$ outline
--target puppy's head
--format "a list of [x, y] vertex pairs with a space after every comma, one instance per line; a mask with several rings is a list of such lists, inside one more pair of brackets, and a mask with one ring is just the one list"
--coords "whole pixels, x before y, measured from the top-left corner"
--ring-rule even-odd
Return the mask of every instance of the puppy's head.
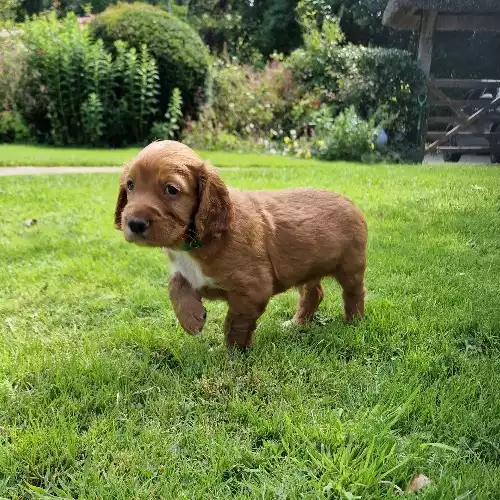
[[231, 213], [231, 208], [228, 190], [213, 167], [206, 165], [195, 152], [183, 144], [173, 141], [160, 141], [151, 144], [142, 150], [132, 162], [125, 167], [120, 179], [120, 185], [115, 214], [115, 226], [124, 232], [125, 239], [130, 242], [176, 249], [194, 241], [202, 244], [212, 238], [218, 237], [228, 229]]

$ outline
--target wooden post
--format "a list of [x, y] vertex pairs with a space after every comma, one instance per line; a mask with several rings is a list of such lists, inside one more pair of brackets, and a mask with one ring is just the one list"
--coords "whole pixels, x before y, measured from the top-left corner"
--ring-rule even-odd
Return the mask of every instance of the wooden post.
[[434, 30], [437, 16], [437, 12], [433, 11], [425, 11], [422, 15], [422, 19], [419, 42], [418, 55], [418, 64], [428, 78], [430, 73], [432, 59], [433, 43]]
[[[433, 44], [434, 30], [438, 13], [434, 11], [424, 11], [422, 14], [417, 62], [429, 81], [432, 60]], [[422, 109], [420, 132], [420, 158], [423, 162], [425, 154], [425, 144], [428, 126], [427, 113], [427, 109]]]

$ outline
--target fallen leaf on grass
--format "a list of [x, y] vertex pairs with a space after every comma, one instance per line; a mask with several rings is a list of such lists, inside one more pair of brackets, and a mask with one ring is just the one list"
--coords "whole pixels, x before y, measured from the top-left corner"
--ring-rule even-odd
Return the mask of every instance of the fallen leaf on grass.
[[410, 483], [408, 492], [417, 492], [421, 490], [430, 484], [431, 480], [426, 476], [422, 474], [419, 474], [414, 477]]
[[431, 480], [423, 474], [417, 474], [411, 481], [406, 491], [403, 491], [399, 486], [395, 484], [390, 481], [380, 481], [380, 484], [386, 485], [392, 487], [398, 495], [402, 495], [401, 496], [419, 492], [420, 491], [431, 483]]
[[37, 219], [29, 219], [24, 221], [24, 226], [29, 227], [31, 227], [37, 224]]

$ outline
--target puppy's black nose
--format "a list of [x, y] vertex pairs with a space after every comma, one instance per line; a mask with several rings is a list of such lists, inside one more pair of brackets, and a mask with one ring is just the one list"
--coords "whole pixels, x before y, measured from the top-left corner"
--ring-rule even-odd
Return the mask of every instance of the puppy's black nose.
[[127, 223], [129, 228], [132, 232], [136, 234], [143, 234], [149, 225], [149, 222], [143, 219], [136, 217], [130, 216], [128, 219]]

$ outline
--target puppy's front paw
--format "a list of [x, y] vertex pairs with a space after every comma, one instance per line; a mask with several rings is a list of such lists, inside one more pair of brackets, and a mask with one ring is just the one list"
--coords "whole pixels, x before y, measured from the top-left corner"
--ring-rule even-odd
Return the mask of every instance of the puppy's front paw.
[[200, 334], [203, 329], [206, 322], [207, 314], [206, 310], [202, 305], [200, 300], [199, 302], [195, 302], [190, 305], [186, 304], [179, 308], [174, 306], [174, 310], [181, 326], [188, 334], [195, 335]]
[[204, 308], [199, 295], [194, 293], [192, 294], [183, 295], [183, 300], [181, 300], [172, 304], [178, 320], [184, 330], [191, 335], [196, 335], [200, 334], [207, 320], [207, 310]]
[[174, 275], [169, 282], [169, 291], [173, 309], [179, 322], [184, 330], [191, 335], [198, 335], [202, 330], [205, 324], [207, 316], [206, 310], [203, 306], [200, 295], [193, 289], [189, 285], [185, 279], [179, 275]]

